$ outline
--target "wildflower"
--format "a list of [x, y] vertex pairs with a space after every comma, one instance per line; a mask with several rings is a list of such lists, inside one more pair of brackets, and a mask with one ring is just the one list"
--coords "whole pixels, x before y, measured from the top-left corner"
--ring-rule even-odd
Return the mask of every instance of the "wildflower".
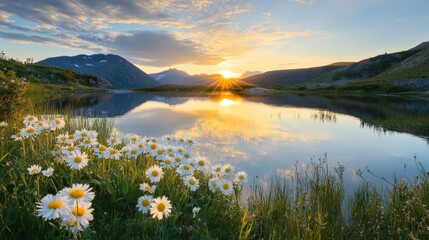
[[33, 126], [30, 125], [25, 128], [21, 129], [21, 134], [23, 138], [32, 137], [34, 135], [36, 135], [40, 132]]
[[173, 160], [170, 156], [166, 155], [167, 156], [164, 156], [160, 163], [162, 167], [167, 169], [172, 168], [174, 164]]
[[51, 126], [50, 130], [53, 131], [64, 128], [65, 126], [65, 122], [63, 118], [57, 118], [52, 121], [51, 120], [50, 126]]
[[121, 151], [118, 150], [112, 147], [109, 147], [106, 151], [105, 157], [108, 158], [110, 158], [118, 160], [121, 156]]
[[93, 200], [95, 196], [95, 192], [91, 192], [92, 188], [87, 184], [73, 184], [71, 188], [67, 187], [63, 189], [59, 192], [60, 195], [68, 197], [67, 198], [67, 202], [68, 200], [69, 204], [74, 204], [76, 201], [79, 205], [83, 203], [88, 203]]
[[64, 133], [66, 134], [61, 134], [56, 137], [57, 142], [62, 144], [66, 144], [69, 143], [69, 137], [68, 133]]
[[122, 139], [120, 137], [114, 136], [110, 136], [110, 137], [107, 141], [108, 144], [112, 146], [116, 146], [121, 144], [122, 143]]
[[92, 213], [94, 209], [90, 208], [91, 207], [91, 203], [89, 201], [88, 203], [84, 203], [74, 204], [72, 208], [71, 214], [70, 214], [65, 218], [63, 218], [63, 225], [68, 228], [72, 230], [73, 234], [75, 234], [75, 236], [78, 231], [81, 231], [85, 229], [89, 226], [89, 221], [93, 220], [93, 216]]
[[125, 152], [126, 156], [129, 158], [136, 158], [140, 153], [141, 155], [141, 151], [140, 149], [137, 145], [131, 144], [133, 145], [128, 145], [122, 148], [122, 151]]
[[192, 156], [191, 152], [188, 150], [186, 150], [182, 152], [182, 155], [184, 158], [185, 159], [189, 161], [190, 161], [190, 160]]
[[91, 136], [89, 131], [85, 129], [81, 130], [76, 130], [75, 133], [75, 139], [77, 140], [84, 139], [92, 137]]
[[153, 198], [151, 195], [144, 195], [139, 198], [136, 206], [140, 212], [145, 213], [147, 213], [149, 210], [151, 202], [152, 204]]
[[47, 194], [45, 197], [44, 196], [38, 204], [37, 202], [37, 208], [38, 216], [40, 216], [47, 220], [55, 219], [63, 217], [68, 215], [69, 210], [70, 210], [68, 205], [66, 202], [66, 198], [63, 196], [57, 195], [55, 196], [51, 194]]
[[192, 175], [194, 171], [194, 167], [193, 169], [192, 165], [188, 164], [181, 164], [176, 170], [176, 172], [180, 174], [182, 176], [188, 175]]
[[84, 138], [86, 139], [82, 139], [82, 140], [79, 144], [79, 146], [84, 147], [92, 147], [97, 145], [98, 144], [96, 138]]
[[155, 165], [151, 167], [146, 171], [146, 175], [150, 180], [152, 182], [159, 182], [161, 178], [162, 178], [164, 173], [162, 169], [157, 165]]
[[141, 185], [140, 183], [140, 187], [139, 189], [145, 192], [149, 192], [149, 193], [153, 194], [156, 189], [156, 185], [154, 185], [152, 186], [147, 183], [142, 183]]
[[214, 193], [216, 191], [218, 182], [220, 181], [220, 179], [216, 177], [212, 178], [210, 178], [208, 183], [210, 191], [212, 191]]
[[234, 167], [229, 164], [225, 164], [227, 165], [224, 165], [222, 169], [222, 173], [225, 175], [231, 174], [234, 169]]
[[241, 182], [246, 183], [247, 181], [247, 176], [248, 176], [246, 172], [242, 171], [238, 172], [237, 172], [235, 179], [235, 182]]
[[214, 174], [219, 176], [222, 175], [222, 166], [220, 165], [216, 165], [212, 167]]
[[226, 195], [230, 195], [233, 191], [233, 185], [231, 181], [226, 179], [224, 179], [219, 182], [219, 188], [225, 196]]
[[195, 176], [189, 175], [184, 178], [184, 182], [186, 186], [190, 188], [190, 191], [196, 191], [198, 189], [199, 185], [199, 180], [194, 177]]
[[0, 122], [0, 127], [7, 127], [8, 125], [5, 121], [1, 121], [3, 122]]
[[82, 153], [80, 150], [76, 150], [72, 152], [71, 153], [66, 160], [66, 161], [72, 169], [82, 170], [88, 163], [88, 156], [86, 153]]
[[27, 115], [24, 119], [23, 123], [27, 126], [33, 126], [38, 122], [38, 118], [32, 115]]
[[137, 135], [130, 135], [132, 136], [128, 136], [126, 139], [128, 143], [135, 143], [141, 138]]
[[54, 169], [50, 167], [46, 170], [42, 171], [42, 174], [46, 177], [51, 177], [53, 175]]
[[157, 218], [162, 221], [163, 217], [167, 218], [171, 213], [171, 209], [172, 207], [171, 203], [168, 199], [168, 198], [164, 196], [162, 197], [155, 198], [151, 204], [150, 213], [152, 216], [152, 218]]
[[69, 145], [68, 145], [64, 147], [62, 147], [62, 151], [61, 149], [62, 154], [66, 155], [70, 155], [74, 150], [75, 152], [76, 147], [72, 144], [71, 144]]
[[201, 208], [199, 207], [195, 207], [192, 209], [193, 217], [194, 218], [195, 218], [199, 212]]
[[207, 161], [205, 157], [197, 157], [195, 160], [197, 170], [198, 169], [203, 170], [205, 168]]
[[95, 155], [100, 158], [105, 158], [106, 156], [107, 151], [107, 147], [105, 145], [99, 144], [98, 148], [93, 148]]
[[28, 171], [30, 175], [34, 175], [40, 173], [42, 169], [39, 165], [31, 165], [28, 169], [27, 167], [27, 171]]
[[36, 128], [39, 132], [50, 128], [50, 127], [46, 122], [42, 121], [38, 121], [36, 125], [35, 126]]
[[11, 138], [15, 140], [15, 141], [19, 141], [23, 140], [23, 138], [21, 132], [19, 132], [16, 134], [11, 136]]

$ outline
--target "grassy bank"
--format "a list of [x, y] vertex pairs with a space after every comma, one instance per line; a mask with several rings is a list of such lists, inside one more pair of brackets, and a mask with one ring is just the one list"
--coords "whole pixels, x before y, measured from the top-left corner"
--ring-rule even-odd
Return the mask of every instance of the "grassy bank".
[[[219, 166], [219, 170], [199, 164], [200, 156], [193, 157], [191, 139], [177, 139], [173, 137], [153, 138], [132, 135], [122, 136], [112, 132], [112, 122], [106, 119], [89, 119], [65, 114], [65, 127], [54, 127], [58, 116], [38, 116], [38, 121], [26, 117], [26, 125], [36, 127], [35, 133], [24, 126], [21, 117], [11, 118], [0, 127], [0, 190], [0, 237], [7, 239], [61, 239], [68, 238], [91, 239], [372, 239], [429, 239], [429, 184], [427, 172], [416, 162], [420, 173], [415, 179], [399, 179], [387, 190], [377, 190], [368, 181], [350, 195], [346, 194], [343, 178], [344, 166], [329, 169], [326, 157], [302, 170], [296, 169], [291, 181], [277, 180], [265, 188], [256, 180], [252, 185], [250, 197], [243, 203], [239, 171], [227, 171], [229, 165]], [[86, 210], [93, 209], [92, 218], [87, 226], [81, 222], [81, 229], [73, 234], [73, 225], [61, 223], [60, 219], [45, 220], [37, 207], [47, 194], [58, 194], [62, 189], [78, 184], [88, 184], [95, 196]], [[160, 220], [149, 213], [143, 213], [135, 206], [143, 203], [138, 199], [144, 195], [168, 198], [172, 206], [171, 211]], [[89, 157], [88, 164], [79, 170], [72, 167], [82, 163], [82, 159], [70, 158], [70, 152], [78, 149]], [[155, 165], [160, 165], [163, 173], [161, 180], [157, 181], [147, 171]], [[199, 187], [194, 191], [185, 179], [189, 173], [199, 181]], [[16, 141], [10, 137], [24, 127], [23, 134], [32, 136]], [[181, 164], [168, 165], [168, 153], [172, 148], [174, 163], [179, 157]], [[39, 165], [45, 172], [51, 166], [53, 174], [31, 170], [31, 165]], [[152, 193], [140, 188], [144, 182], [157, 187]], [[42, 130], [40, 122], [50, 123], [50, 130]], [[78, 210], [67, 217], [79, 217], [79, 206], [72, 205]], [[222, 188], [227, 183], [235, 186], [227, 190]], [[185, 164], [190, 164], [191, 172], [186, 172]], [[88, 146], [84, 146], [86, 139], [92, 139]]]

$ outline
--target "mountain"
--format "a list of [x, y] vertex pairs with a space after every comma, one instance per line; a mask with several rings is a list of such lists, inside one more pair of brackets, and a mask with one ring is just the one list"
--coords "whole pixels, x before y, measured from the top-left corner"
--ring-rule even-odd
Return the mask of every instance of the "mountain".
[[282, 70], [270, 71], [243, 79], [243, 81], [247, 83], [252, 84], [263, 86], [288, 86], [300, 84], [306, 82], [322, 82], [326, 79], [340, 71], [345, 69], [351, 63], [342, 63], [340, 64], [333, 64], [325, 66], [319, 67], [308, 68], [300, 69]]
[[70, 69], [79, 73], [95, 75], [96, 76], [108, 80], [116, 89], [131, 89], [158, 86], [160, 84], [151, 77], [131, 63], [125, 59], [119, 56], [110, 54], [106, 55], [102, 54], [96, 54], [94, 55], [79, 55], [70, 57], [66, 56], [48, 58], [37, 63], [38, 64], [46, 65], [66, 69]]
[[5, 72], [10, 70], [14, 71], [18, 77], [26, 79], [33, 83], [52, 84], [66, 86], [79, 89], [91, 88], [104, 89], [109, 89], [113, 88], [112, 84], [108, 81], [102, 78], [92, 75], [84, 74], [80, 74], [70, 70], [54, 67], [42, 65], [34, 64], [24, 64], [15, 60], [6, 60], [2, 59], [4, 60], [0, 60], [0, 69]]
[[301, 69], [281, 70], [271, 71], [249, 77], [242, 80], [246, 82], [261, 86], [308, 86], [313, 87], [335, 85], [351, 85], [358, 89], [364, 85], [370, 86], [377, 85], [377, 87], [386, 86], [402, 86], [409, 89], [420, 90], [425, 91], [429, 90], [429, 42], [424, 42], [408, 50], [392, 53], [387, 53], [376, 56], [353, 63], [347, 62], [340, 62], [325, 66]]
[[217, 82], [222, 79], [223, 79], [222, 75], [218, 74], [208, 74], [190, 75], [184, 71], [178, 70], [173, 68], [162, 72], [151, 74], [150, 75], [162, 85], [177, 85], [200, 86], [208, 86], [213, 84]]
[[188, 85], [186, 79], [190, 77], [191, 76], [187, 73], [183, 71], [173, 68], [162, 72], [153, 74], [148, 74], [156, 80], [162, 85], [172, 84], [179, 85]]

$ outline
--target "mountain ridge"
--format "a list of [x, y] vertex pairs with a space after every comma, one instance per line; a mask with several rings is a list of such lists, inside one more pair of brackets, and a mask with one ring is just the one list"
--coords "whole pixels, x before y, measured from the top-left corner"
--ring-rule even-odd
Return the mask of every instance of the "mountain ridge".
[[132, 89], [148, 87], [153, 87], [159, 85], [157, 81], [156, 81], [146, 73], [124, 58], [120, 56], [112, 54], [99, 54], [87, 55], [82, 54], [74, 56], [63, 56], [48, 58], [38, 62], [36, 64], [51, 66], [65, 69], [69, 69], [82, 74], [91, 74], [109, 81], [116, 89]]

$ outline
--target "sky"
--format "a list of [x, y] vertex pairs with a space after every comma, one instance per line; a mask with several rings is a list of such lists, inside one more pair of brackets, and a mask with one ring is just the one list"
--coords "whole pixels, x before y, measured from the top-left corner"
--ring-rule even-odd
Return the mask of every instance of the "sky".
[[54, 56], [71, 56], [80, 54], [111, 53], [124, 57], [147, 73], [156, 73], [173, 67], [192, 74], [229, 72], [236, 76], [247, 72], [314, 67], [342, 61], [357, 61], [380, 54], [409, 49], [425, 41], [429, 41], [429, 1], [425, 0], [169, 0], [0, 0], [0, 48], [7, 56], [23, 60], [31, 56], [36, 62]]

